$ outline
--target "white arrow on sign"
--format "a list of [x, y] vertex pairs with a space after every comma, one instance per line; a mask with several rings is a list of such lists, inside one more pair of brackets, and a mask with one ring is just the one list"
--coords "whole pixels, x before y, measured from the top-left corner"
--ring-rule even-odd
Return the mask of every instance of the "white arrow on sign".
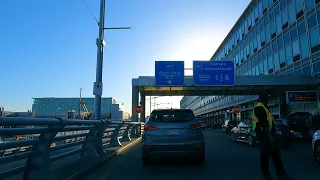
[[168, 84], [172, 84], [174, 82], [170, 80], [167, 81]]

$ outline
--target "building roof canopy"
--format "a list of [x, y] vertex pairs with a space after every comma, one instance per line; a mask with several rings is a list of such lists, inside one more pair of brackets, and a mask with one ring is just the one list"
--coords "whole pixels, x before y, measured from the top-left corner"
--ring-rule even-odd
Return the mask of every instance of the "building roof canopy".
[[185, 76], [185, 86], [169, 87], [163, 87], [155, 86], [155, 78], [152, 76], [141, 76], [138, 78], [132, 79], [132, 86], [139, 86], [141, 93], [147, 96], [198, 96], [221, 95], [256, 95], [263, 91], [271, 94], [275, 93], [279, 93], [285, 91], [292, 91], [309, 90], [315, 88], [320, 82], [319, 78], [304, 76], [235, 76], [235, 86], [195, 86], [193, 83], [193, 76]]

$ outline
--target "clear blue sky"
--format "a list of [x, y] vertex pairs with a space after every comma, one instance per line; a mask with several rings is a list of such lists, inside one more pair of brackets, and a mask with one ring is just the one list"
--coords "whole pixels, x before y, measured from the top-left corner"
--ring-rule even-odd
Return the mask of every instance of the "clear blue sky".
[[[4, 106], [6, 110], [25, 111], [32, 108], [32, 97], [78, 97], [81, 86], [85, 97], [93, 97], [92, 92], [93, 83], [95, 79], [96, 59], [96, 47], [95, 40], [98, 35], [98, 27], [96, 22], [82, 0], [0, 0], [0, 7], [0, 106]], [[208, 60], [222, 41], [251, 0], [107, 0], [106, 13], [106, 27], [113, 27], [131, 26], [132, 30], [114, 31], [106, 31], [105, 41], [107, 43], [104, 56], [103, 78], [104, 86], [103, 97], [114, 97], [120, 102], [124, 102], [126, 110], [130, 112], [131, 107], [131, 79], [140, 75], [154, 75], [154, 61], [161, 60], [185, 60], [187, 67], [191, 67], [192, 60]], [[86, 0], [96, 17], [99, 18], [99, 0]], [[174, 107], [179, 107], [179, 101], [181, 97], [171, 98]], [[162, 98], [161, 102], [168, 102], [168, 98]]]

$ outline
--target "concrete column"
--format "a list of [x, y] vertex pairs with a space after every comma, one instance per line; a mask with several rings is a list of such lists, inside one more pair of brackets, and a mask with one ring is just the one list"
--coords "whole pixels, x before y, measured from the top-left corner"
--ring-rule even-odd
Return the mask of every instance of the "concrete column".
[[140, 95], [141, 103], [142, 110], [140, 114], [140, 122], [145, 122], [145, 116], [146, 109], [146, 105], [145, 101], [146, 103], [145, 96], [146, 95]]
[[[318, 99], [320, 100], [320, 86], [317, 87]], [[320, 102], [319, 100], [317, 104], [318, 104], [318, 110], [320, 107]]]
[[132, 86], [132, 114], [131, 112], [132, 117], [132, 121], [134, 122], [138, 122], [138, 113], [135, 112], [135, 108], [138, 104], [139, 106], [139, 87], [137, 86]]
[[286, 100], [286, 94], [285, 92], [281, 92], [279, 96], [280, 112], [281, 117], [287, 117], [288, 113], [288, 106]]

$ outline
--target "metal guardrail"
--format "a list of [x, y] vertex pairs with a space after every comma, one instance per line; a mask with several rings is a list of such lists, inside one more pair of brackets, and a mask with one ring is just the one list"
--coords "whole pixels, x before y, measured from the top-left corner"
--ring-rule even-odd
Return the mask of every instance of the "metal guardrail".
[[[120, 141], [130, 141], [132, 137], [137, 137], [141, 136], [143, 124], [138, 122], [122, 122], [103, 120], [77, 120], [58, 118], [31, 118], [9, 117], [0, 117], [0, 126], [20, 126], [20, 128], [4, 128], [0, 130], [0, 136], [21, 135], [32, 135], [33, 138], [29, 138], [24, 140], [14, 141], [7, 141], [0, 143], [0, 166], [17, 161], [26, 160], [25, 164], [19, 167], [10, 168], [0, 172], [0, 179], [6, 178], [23, 172], [23, 179], [51, 179], [52, 174], [51, 169], [51, 163], [58, 160], [80, 153], [80, 157], [100, 157], [106, 154], [105, 150], [108, 148], [122, 146]], [[21, 128], [21, 126], [26, 126], [29, 128]], [[12, 153], [5, 153], [10, 151], [10, 148]], [[62, 150], [65, 152], [58, 152]]]

